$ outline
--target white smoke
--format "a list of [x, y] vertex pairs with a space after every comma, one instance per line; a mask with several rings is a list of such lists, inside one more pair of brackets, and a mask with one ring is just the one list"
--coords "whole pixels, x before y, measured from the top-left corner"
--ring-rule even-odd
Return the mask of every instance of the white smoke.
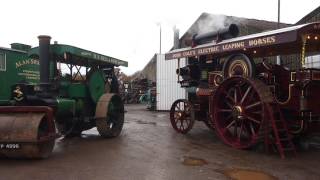
[[213, 31], [217, 31], [220, 29], [227, 27], [231, 24], [240, 24], [240, 18], [235, 18], [231, 16], [220, 15], [210, 14], [203, 14], [204, 18], [200, 18], [199, 21], [196, 22], [195, 26], [190, 29], [189, 32], [191, 34], [196, 34], [194, 33], [201, 34]]

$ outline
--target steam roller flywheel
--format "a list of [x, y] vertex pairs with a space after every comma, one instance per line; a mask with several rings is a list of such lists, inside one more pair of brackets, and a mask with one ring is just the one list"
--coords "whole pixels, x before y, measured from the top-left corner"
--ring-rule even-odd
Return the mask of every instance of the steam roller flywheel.
[[53, 122], [52, 117], [47, 115], [46, 112], [37, 111], [39, 112], [7, 112], [5, 113], [1, 112], [0, 117], [0, 157], [13, 158], [29, 158], [33, 159], [46, 158], [52, 153], [54, 146], [56, 136]]
[[121, 99], [121, 97], [116, 94], [109, 93], [105, 93], [100, 97], [98, 102], [97, 104], [95, 116], [97, 129], [99, 133], [102, 137], [114, 137], [119, 136], [122, 130], [124, 122], [124, 105]]
[[89, 81], [88, 82], [90, 95], [92, 99], [95, 103], [97, 103], [101, 95], [109, 91], [110, 91], [111, 87], [108, 86], [110, 86], [108, 83], [102, 70], [97, 70], [93, 72], [92, 72], [89, 77]]

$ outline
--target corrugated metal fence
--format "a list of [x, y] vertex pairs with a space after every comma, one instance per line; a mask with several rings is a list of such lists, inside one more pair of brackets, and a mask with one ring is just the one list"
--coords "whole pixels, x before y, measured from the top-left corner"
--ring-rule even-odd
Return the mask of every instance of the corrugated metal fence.
[[[185, 99], [186, 97], [186, 93], [185, 89], [180, 87], [180, 85], [177, 81], [176, 69], [178, 68], [178, 60], [170, 60], [166, 61], [163, 54], [159, 55], [157, 55], [156, 72], [156, 80], [157, 86], [156, 84], [157, 94], [157, 110], [170, 110], [170, 108], [173, 102], [178, 99]], [[180, 62], [180, 67], [184, 67], [186, 63], [185, 59], [181, 59]]]

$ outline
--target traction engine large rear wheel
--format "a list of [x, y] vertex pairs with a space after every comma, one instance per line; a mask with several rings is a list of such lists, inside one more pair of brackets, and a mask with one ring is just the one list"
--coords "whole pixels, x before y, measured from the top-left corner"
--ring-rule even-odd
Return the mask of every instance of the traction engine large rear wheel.
[[265, 106], [269, 104], [273, 100], [272, 95], [269, 89], [265, 84], [258, 80], [243, 78], [245, 77], [233, 77], [224, 81], [218, 88], [215, 95], [213, 110], [213, 119], [218, 136], [227, 144], [235, 148], [241, 149], [245, 149], [255, 145], [264, 132], [265, 127], [264, 123], [266, 115], [265, 112]]
[[179, 133], [185, 134], [189, 132], [192, 128], [194, 124], [195, 118], [195, 114], [193, 106], [188, 100], [182, 99], [178, 99], [172, 104], [170, 112], [170, 120], [173, 128]]

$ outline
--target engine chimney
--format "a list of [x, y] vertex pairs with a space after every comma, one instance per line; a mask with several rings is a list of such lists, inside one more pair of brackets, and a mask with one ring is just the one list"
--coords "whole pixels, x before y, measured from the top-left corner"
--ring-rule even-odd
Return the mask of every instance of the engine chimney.
[[40, 84], [46, 86], [49, 84], [50, 66], [50, 55], [49, 51], [51, 36], [41, 35], [39, 37], [38, 35], [39, 43], [39, 51], [40, 69]]
[[237, 25], [235, 24], [231, 24], [231, 25], [222, 29], [220, 29], [217, 31], [213, 31], [202, 34], [197, 34], [193, 35], [192, 42], [192, 46], [194, 46], [210, 42], [215, 39], [218, 42], [223, 40], [232, 38], [237, 37], [239, 33], [239, 29]]
[[179, 33], [179, 28], [178, 30], [175, 26], [173, 30], [174, 30], [174, 49], [179, 49], [180, 48]]

